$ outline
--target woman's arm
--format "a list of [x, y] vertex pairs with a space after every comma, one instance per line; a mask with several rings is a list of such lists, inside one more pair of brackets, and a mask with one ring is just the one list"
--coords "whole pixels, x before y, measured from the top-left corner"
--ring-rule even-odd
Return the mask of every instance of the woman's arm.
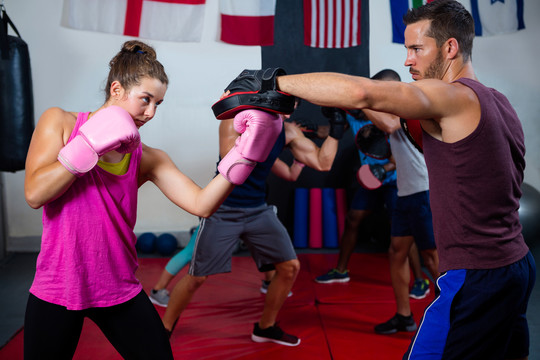
[[27, 202], [31, 207], [36, 209], [57, 198], [63, 194], [71, 185], [75, 181], [76, 177], [69, 172], [57, 159], [59, 152], [63, 148], [69, 137], [76, 121], [76, 115], [65, 111], [59, 108], [51, 108], [44, 112], [39, 120], [32, 137], [27, 156], [25, 170], [25, 198]]
[[153, 182], [169, 200], [186, 211], [196, 216], [203, 217], [208, 217], [214, 213], [234, 188], [234, 185], [229, 182], [219, 173], [209, 184], [202, 188], [179, 170], [168, 155], [163, 151], [149, 147], [143, 144], [143, 154], [140, 167], [139, 186], [148, 181]]
[[[258, 111], [244, 111], [235, 117], [235, 121], [243, 122], [247, 129], [244, 134], [245, 138], [235, 145], [238, 134], [235, 130], [233, 120], [222, 120], [219, 128], [220, 142], [220, 152], [222, 159], [218, 167], [220, 172], [206, 187], [201, 188], [179, 170], [165, 152], [143, 145], [143, 155], [139, 175], [139, 186], [148, 181], [152, 181], [176, 205], [193, 214], [200, 217], [207, 217], [213, 214], [234, 188], [232, 183], [241, 184], [249, 175], [254, 166], [255, 162], [250, 160], [262, 155], [267, 150], [265, 146], [273, 144], [281, 129], [282, 119], [275, 116]], [[235, 147], [235, 152], [230, 152], [233, 146], [241, 148], [246, 154], [241, 154]], [[228, 180], [220, 173], [224, 173], [232, 178]], [[269, 125], [264, 121], [275, 121]], [[224, 161], [225, 165], [220, 169]]]

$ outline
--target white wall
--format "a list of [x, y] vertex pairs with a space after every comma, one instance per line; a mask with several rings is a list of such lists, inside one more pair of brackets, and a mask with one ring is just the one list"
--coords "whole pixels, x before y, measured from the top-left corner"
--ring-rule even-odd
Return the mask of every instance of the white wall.
[[[207, 0], [203, 38], [200, 43], [182, 43], [147, 41], [156, 48], [159, 60], [163, 63], [170, 78], [170, 85], [165, 100], [153, 121], [141, 129], [142, 139], [148, 145], [161, 148], [169, 153], [180, 169], [202, 186], [209, 182], [213, 173], [218, 150], [217, 122], [210, 108], [227, 84], [244, 68], [261, 68], [260, 48], [228, 45], [217, 41], [219, 18], [217, 0]], [[108, 62], [117, 52], [127, 37], [68, 29], [60, 26], [63, 0], [4, 0], [7, 11], [24, 39], [28, 43], [31, 57], [36, 121], [44, 110], [54, 105], [73, 111], [85, 111], [97, 109], [103, 102], [103, 87], [108, 71]], [[540, 57], [539, 34], [540, 0], [525, 0], [525, 30], [513, 34], [475, 40], [473, 62], [480, 81], [505, 93], [515, 107], [524, 125], [527, 149], [527, 165], [525, 181], [540, 189], [540, 126], [537, 118], [540, 113], [540, 79], [538, 65], [532, 62]], [[404, 81], [410, 81], [410, 76], [403, 65], [405, 53], [403, 46], [391, 43], [389, 0], [370, 0], [370, 61], [372, 74], [383, 68], [392, 68], [398, 71]], [[135, 231], [186, 231], [198, 221], [195, 217], [175, 207], [151, 184], [146, 184], [140, 190], [138, 219]], [[25, 203], [23, 190], [24, 172], [2, 173], [4, 177], [8, 235], [8, 249], [15, 250], [18, 239], [40, 236], [41, 230], [41, 210], [33, 210]]]

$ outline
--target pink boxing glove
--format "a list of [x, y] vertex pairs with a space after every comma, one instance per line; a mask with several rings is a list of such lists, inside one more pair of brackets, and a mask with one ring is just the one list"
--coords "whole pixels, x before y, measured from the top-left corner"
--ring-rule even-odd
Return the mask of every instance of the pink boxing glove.
[[234, 127], [236, 131], [242, 133], [237, 139], [234, 146], [229, 152], [220, 162], [218, 166], [218, 171], [230, 182], [236, 185], [243, 184], [251, 173], [257, 162], [265, 161], [273, 147], [282, 129], [283, 121], [279, 115], [271, 114], [263, 111], [250, 109], [243, 111], [237, 114], [234, 119]]
[[283, 119], [278, 115], [259, 110], [251, 109], [238, 113], [234, 118], [234, 129], [242, 135], [236, 141], [237, 152], [247, 159], [259, 162], [265, 161], [273, 147], [283, 127]]
[[249, 176], [257, 163], [253, 161], [247, 159], [237, 152], [236, 146], [234, 146], [223, 159], [219, 162], [218, 166], [218, 170], [231, 184], [239, 185], [243, 184]]
[[96, 165], [100, 156], [113, 150], [123, 153], [128, 153], [134, 151], [140, 143], [140, 135], [130, 114], [122, 108], [118, 106], [110, 106], [99, 111], [80, 127], [76, 136], [59, 151], [58, 159], [66, 169], [76, 176], [80, 176], [89, 171]]

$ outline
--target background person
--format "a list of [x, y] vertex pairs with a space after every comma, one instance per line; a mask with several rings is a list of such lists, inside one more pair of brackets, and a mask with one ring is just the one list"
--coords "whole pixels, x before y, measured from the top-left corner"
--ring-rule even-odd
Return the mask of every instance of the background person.
[[[289, 148], [294, 158], [307, 166], [320, 171], [329, 171], [338, 149], [338, 141], [344, 134], [345, 119], [336, 118], [331, 123], [330, 135], [319, 148], [314, 142], [306, 138], [298, 126], [284, 121], [283, 129], [266, 161], [259, 163], [243, 185], [237, 187], [225, 201], [215, 215], [207, 219], [202, 219], [189, 271], [174, 287], [163, 320], [166, 329], [172, 332], [178, 319], [199, 287], [204, 283], [208, 276], [219, 273], [230, 272], [232, 254], [239, 240], [243, 241], [250, 251], [260, 271], [276, 270], [269, 284], [261, 317], [254, 325], [252, 340], [258, 342], [273, 342], [288, 346], [300, 345], [300, 339], [283, 331], [276, 323], [277, 316], [294, 283], [300, 267], [290, 238], [286, 229], [277, 217], [274, 207], [266, 204], [266, 180], [278, 156], [286, 145]], [[220, 122], [220, 156], [228, 152], [238, 135], [229, 120]]]
[[[390, 273], [396, 302], [396, 313], [391, 319], [374, 327], [375, 332], [381, 334], [390, 334], [399, 331], [415, 331], [417, 327], [411, 312], [409, 297], [415, 295], [412, 290], [409, 295], [410, 272], [409, 267], [410, 252], [419, 250], [424, 264], [435, 281], [439, 276], [438, 267], [439, 263], [433, 231], [432, 216], [429, 201], [429, 185], [427, 169], [423, 155], [414, 146], [401, 127], [400, 120], [397, 116], [373, 111], [366, 109], [365, 114], [377, 127], [390, 135], [390, 145], [396, 164], [398, 196], [392, 217], [391, 240], [389, 250]], [[399, 76], [394, 70], [386, 69], [371, 77], [376, 80], [393, 81], [401, 81]]]

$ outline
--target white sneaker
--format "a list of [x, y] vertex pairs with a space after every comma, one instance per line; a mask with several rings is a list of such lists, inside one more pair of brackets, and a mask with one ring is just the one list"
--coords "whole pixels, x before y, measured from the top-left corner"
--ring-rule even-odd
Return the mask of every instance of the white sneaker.
[[161, 289], [157, 291], [153, 289], [152, 289], [149, 296], [150, 300], [152, 303], [162, 307], [166, 307], [168, 306], [169, 298], [170, 298], [169, 293], [167, 289]]
[[[262, 280], [262, 284], [260, 290], [261, 293], [266, 294], [268, 290], [268, 287], [270, 283], [270, 281]], [[290, 291], [288, 295], [288, 297], [292, 296], [292, 291]]]

